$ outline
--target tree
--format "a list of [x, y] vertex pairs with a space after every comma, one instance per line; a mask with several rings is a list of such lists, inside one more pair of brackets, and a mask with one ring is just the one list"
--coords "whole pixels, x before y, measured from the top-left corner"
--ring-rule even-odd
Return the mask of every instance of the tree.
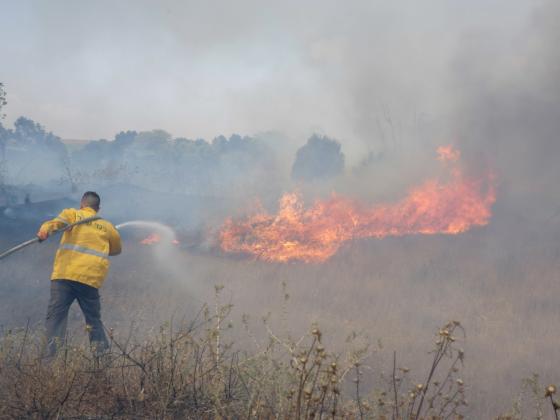
[[135, 145], [140, 148], [150, 150], [157, 151], [165, 147], [169, 144], [172, 139], [172, 135], [161, 129], [155, 129], [150, 131], [141, 132], [135, 135], [134, 140]]
[[[8, 130], [6, 130], [0, 122], [0, 193], [6, 198], [7, 194], [5, 186], [5, 180], [7, 176], [6, 171], [5, 156], [6, 146], [8, 135]], [[2, 108], [7, 105], [6, 94], [3, 83], [0, 83], [0, 121], [6, 116], [2, 112]]]
[[0, 83], [0, 120], [4, 118], [5, 116], [6, 115], [2, 114], [2, 109], [6, 104], [7, 106], [6, 93], [3, 83]]
[[115, 134], [114, 142], [115, 146], [120, 147], [118, 148], [123, 148], [133, 143], [138, 133], [135, 131], [121, 131], [121, 132], [116, 135]]
[[50, 132], [46, 132], [44, 128], [40, 124], [36, 123], [32, 120], [22, 116], [17, 119], [14, 124], [14, 139], [21, 145], [33, 149], [40, 148], [45, 149], [58, 155], [62, 158], [66, 157], [67, 151], [66, 147], [59, 137]]
[[341, 147], [340, 143], [325, 136], [320, 136], [315, 134], [308, 139], [306, 144], [299, 149], [296, 154], [296, 158], [292, 167], [292, 178], [301, 181], [308, 181], [331, 178], [339, 174], [344, 170], [345, 156], [341, 151]]
[[[5, 160], [5, 151], [8, 134], [8, 132], [3, 126], [0, 121], [0, 163]], [[6, 94], [3, 83], [0, 83], [0, 120], [1, 120], [6, 116], [2, 112], [2, 108], [7, 105]]]

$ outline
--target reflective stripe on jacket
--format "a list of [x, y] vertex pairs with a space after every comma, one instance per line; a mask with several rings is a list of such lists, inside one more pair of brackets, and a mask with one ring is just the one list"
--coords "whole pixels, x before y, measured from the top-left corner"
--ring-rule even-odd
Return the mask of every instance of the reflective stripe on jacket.
[[[121, 250], [121, 242], [119, 233], [109, 221], [99, 219], [72, 228], [64, 232], [60, 241], [60, 245], [55, 257], [51, 280], [65, 279], [77, 281], [99, 289], [105, 279], [110, 265], [109, 256], [119, 254]], [[40, 229], [42, 231], [51, 232], [74, 222], [95, 216], [96, 210], [87, 207], [82, 209], [65, 209], [54, 219], [43, 224]]]

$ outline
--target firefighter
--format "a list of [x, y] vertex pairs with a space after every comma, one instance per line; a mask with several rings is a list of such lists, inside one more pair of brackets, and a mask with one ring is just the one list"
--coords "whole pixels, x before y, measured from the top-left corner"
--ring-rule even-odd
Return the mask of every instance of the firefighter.
[[[66, 331], [68, 312], [72, 303], [76, 299], [84, 315], [91, 346], [95, 355], [102, 355], [108, 347], [108, 343], [100, 316], [100, 299], [98, 289], [102, 286], [110, 265], [109, 256], [121, 254], [121, 242], [119, 233], [111, 223], [101, 218], [77, 226], [65, 231], [60, 241], [60, 245], [56, 253], [51, 279], [50, 296], [46, 319], [47, 356], [54, 356], [57, 350], [64, 341]], [[88, 218], [95, 217], [100, 207], [100, 198], [97, 193], [89, 191], [83, 194], [80, 204], [80, 209], [66, 208], [54, 219], [46, 222], [41, 226], [37, 234], [40, 240], [46, 240], [50, 233], [67, 225]]]

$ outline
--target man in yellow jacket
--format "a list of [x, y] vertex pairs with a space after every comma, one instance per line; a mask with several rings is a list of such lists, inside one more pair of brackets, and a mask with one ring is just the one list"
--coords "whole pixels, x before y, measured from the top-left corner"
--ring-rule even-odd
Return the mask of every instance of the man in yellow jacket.
[[[110, 265], [109, 256], [121, 254], [121, 242], [119, 233], [111, 223], [105, 220], [97, 219], [74, 227], [64, 232], [60, 241], [60, 245], [55, 257], [53, 271], [51, 277], [51, 291], [46, 320], [47, 352], [49, 356], [55, 355], [58, 347], [63, 343], [66, 332], [68, 311], [72, 303], [76, 299], [84, 315], [91, 345], [94, 352], [100, 354], [107, 350], [108, 344], [100, 314], [100, 300], [98, 290], [104, 282]], [[95, 217], [100, 207], [100, 198], [97, 193], [88, 191], [82, 197], [79, 209], [65, 209], [55, 219], [46, 222], [41, 226], [37, 235], [41, 240], [45, 240], [51, 232], [84, 219]]]

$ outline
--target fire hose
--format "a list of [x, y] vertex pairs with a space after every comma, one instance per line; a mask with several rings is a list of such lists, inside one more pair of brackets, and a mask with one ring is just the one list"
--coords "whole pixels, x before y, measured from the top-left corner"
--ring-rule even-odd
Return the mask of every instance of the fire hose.
[[[32, 244], [42, 242], [40, 238], [36, 237], [20, 244], [14, 247], [9, 249], [1, 254], [0, 255], [0, 260]], [[63, 227], [52, 232], [49, 237], [55, 234], [61, 233], [70, 229], [76, 226], [87, 223], [93, 221], [101, 219], [101, 217], [97, 216], [86, 218], [78, 221], [74, 223], [69, 224]]]

